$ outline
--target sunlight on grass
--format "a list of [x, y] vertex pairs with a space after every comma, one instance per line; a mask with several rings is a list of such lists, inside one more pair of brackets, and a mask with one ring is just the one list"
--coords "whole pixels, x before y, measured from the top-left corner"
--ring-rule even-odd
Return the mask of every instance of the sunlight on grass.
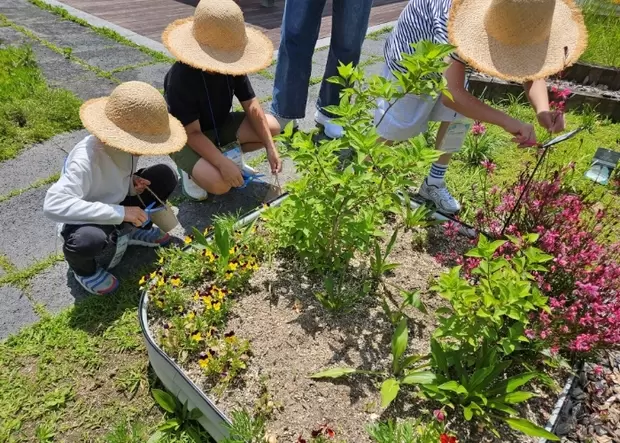
[[613, 66], [620, 67], [620, 17], [612, 13], [606, 16], [603, 13], [607, 7], [613, 7], [610, 0], [586, 0], [583, 5], [583, 10], [585, 22], [589, 33], [588, 43], [588, 47], [582, 58], [583, 61], [606, 66]]
[[36, 63], [34, 54], [29, 47], [9, 47], [0, 49], [0, 162], [14, 157], [27, 145], [48, 139], [57, 134], [81, 128], [78, 112], [81, 101], [71, 93], [61, 89], [51, 89], [46, 83]]

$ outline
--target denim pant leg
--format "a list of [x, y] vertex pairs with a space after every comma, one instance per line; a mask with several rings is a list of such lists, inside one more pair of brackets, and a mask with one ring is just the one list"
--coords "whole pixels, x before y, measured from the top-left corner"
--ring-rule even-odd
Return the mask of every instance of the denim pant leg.
[[328, 59], [316, 107], [324, 114], [330, 117], [335, 117], [322, 109], [327, 106], [339, 104], [340, 100], [339, 95], [342, 88], [340, 86], [327, 81], [330, 77], [338, 76], [338, 67], [339, 63], [358, 65], [362, 46], [365, 39], [373, 0], [333, 0], [332, 29]]
[[283, 118], [292, 119], [304, 118], [308, 94], [308, 89], [312, 66], [312, 58], [319, 33], [322, 14], [326, 0], [286, 0], [281, 29], [281, 36], [273, 92], [273, 100], [270, 111], [275, 115]]

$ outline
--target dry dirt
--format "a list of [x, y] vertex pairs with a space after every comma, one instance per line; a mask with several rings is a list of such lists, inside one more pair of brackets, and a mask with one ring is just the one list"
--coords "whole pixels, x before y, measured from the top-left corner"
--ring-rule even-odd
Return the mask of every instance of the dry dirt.
[[[276, 435], [279, 443], [296, 443], [299, 435], [308, 438], [312, 431], [326, 424], [334, 430], [339, 442], [364, 443], [371, 442], [364, 428], [369, 424], [392, 417], [415, 417], [425, 408], [434, 406], [415, 398], [415, 387], [401, 392], [396, 401], [386, 410], [381, 410], [379, 388], [382, 379], [365, 376], [355, 376], [345, 379], [312, 380], [308, 375], [324, 369], [343, 366], [369, 370], [388, 371], [391, 365], [390, 344], [393, 329], [382, 309], [378, 295], [369, 296], [360, 301], [351, 313], [336, 315], [329, 314], [317, 300], [314, 294], [322, 289], [322, 280], [308, 276], [296, 261], [281, 256], [269, 264], [264, 264], [251, 280], [252, 289], [235, 303], [227, 329], [250, 341], [252, 354], [247, 371], [215, 401], [226, 414], [237, 408], [243, 407], [253, 410], [265, 388], [276, 407], [268, 424], [269, 433]], [[429, 352], [430, 335], [435, 327], [433, 313], [438, 307], [447, 305], [443, 299], [424, 293], [430, 281], [446, 269], [439, 265], [429, 253], [412, 248], [412, 233], [402, 233], [393, 250], [389, 260], [401, 263], [386, 279], [388, 283], [407, 290], [421, 289], [428, 314], [424, 314], [414, 309], [408, 310], [410, 332], [408, 354]], [[501, 440], [494, 440], [478, 434], [469, 424], [455, 423], [461, 442], [536, 442], [505, 429]], [[554, 404], [547, 399], [526, 415], [544, 424]], [[428, 237], [436, 252], [456, 247], [440, 239], [440, 228], [432, 228]], [[191, 373], [191, 377], [208, 393], [209, 388], [199, 374]], [[400, 300], [397, 289], [392, 291], [395, 300]]]

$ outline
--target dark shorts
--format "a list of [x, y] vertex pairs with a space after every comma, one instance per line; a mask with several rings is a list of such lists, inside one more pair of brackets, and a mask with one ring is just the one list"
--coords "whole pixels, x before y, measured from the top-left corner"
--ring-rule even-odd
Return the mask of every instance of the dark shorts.
[[[215, 144], [220, 150], [225, 151], [229, 144], [237, 142], [237, 137], [239, 128], [245, 117], [245, 112], [232, 112], [225, 123], [221, 127], [217, 129], [217, 138], [215, 129], [211, 129], [204, 132], [205, 136]], [[179, 168], [191, 176], [194, 167], [201, 157], [201, 156], [188, 145], [186, 145], [178, 152], [169, 155]]]

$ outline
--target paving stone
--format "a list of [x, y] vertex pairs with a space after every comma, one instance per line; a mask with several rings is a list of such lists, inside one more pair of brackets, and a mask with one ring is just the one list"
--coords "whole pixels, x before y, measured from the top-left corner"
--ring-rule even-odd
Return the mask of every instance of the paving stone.
[[265, 78], [266, 77], [256, 74], [250, 75], [251, 84], [256, 96], [260, 99], [264, 99], [266, 97], [271, 97], [273, 92], [273, 80]]
[[84, 130], [62, 134], [44, 142], [33, 146], [25, 150], [17, 157], [0, 163], [0, 195], [4, 195], [14, 190], [22, 189], [27, 187], [35, 181], [47, 178], [52, 175], [61, 171], [66, 157], [75, 144], [89, 133]]
[[30, 4], [25, 0], [11, 0], [11, 7], [0, 6], [0, 13], [6, 15], [8, 19], [26, 28], [39, 37], [61, 48], [71, 48], [73, 54], [85, 60], [90, 64], [104, 70], [111, 70], [119, 67], [138, 64], [152, 59], [137, 49], [123, 45], [96, 33], [90, 29], [73, 22], [66, 20]]
[[0, 45], [20, 45], [26, 42], [28, 39], [25, 35], [8, 26], [0, 26]]
[[163, 89], [164, 85], [164, 78], [171, 65], [167, 63], [157, 63], [155, 64], [141, 67], [120, 72], [114, 74], [115, 77], [124, 82], [134, 80], [148, 83], [158, 89]]
[[0, 300], [3, 300], [0, 304], [0, 341], [5, 339], [14, 334], [18, 333], [20, 329], [33, 323], [39, 319], [34, 311], [30, 302], [23, 292], [16, 288], [8, 286], [0, 286]]
[[56, 314], [78, 302], [89, 295], [77, 282], [71, 273], [66, 262], [63, 261], [58, 263], [37, 275], [31, 281], [31, 291], [32, 297], [35, 302], [43, 304], [50, 313]]
[[365, 73], [367, 77], [374, 75], [381, 75], [383, 70], [384, 64], [384, 62], [377, 62], [364, 68]]
[[362, 58], [361, 56], [362, 61], [370, 56], [378, 56], [382, 57], [387, 36], [387, 34], [383, 34], [378, 40], [370, 39], [365, 40], [362, 46]]
[[40, 44], [31, 41], [32, 47], [36, 55], [37, 63], [41, 69], [45, 78], [51, 87], [63, 88], [72, 92], [81, 99], [86, 100], [107, 95], [118, 85], [110, 80], [99, 76], [93, 72], [73, 62], [61, 55]]
[[56, 224], [43, 215], [43, 207], [44, 197], [49, 185], [25, 193], [0, 204], [0, 246], [0, 254], [4, 254], [18, 269], [22, 269], [55, 253], [60, 250], [60, 241], [56, 235]]

